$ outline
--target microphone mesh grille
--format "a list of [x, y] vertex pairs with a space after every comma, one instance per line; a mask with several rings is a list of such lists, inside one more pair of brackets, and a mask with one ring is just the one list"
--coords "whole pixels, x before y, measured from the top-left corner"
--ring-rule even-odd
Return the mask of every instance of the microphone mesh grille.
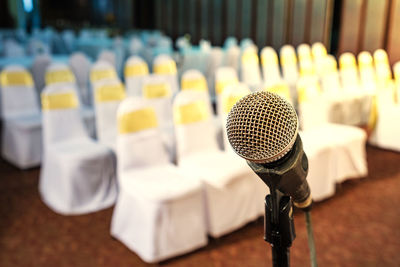
[[250, 161], [261, 163], [269, 163], [277, 160], [283, 157], [292, 147], [297, 137], [298, 123], [297, 115], [293, 107], [286, 100], [274, 93], [262, 91], [250, 94], [238, 101], [233, 107], [228, 115], [227, 122], [227, 133], [229, 141], [236, 153], [240, 156]]

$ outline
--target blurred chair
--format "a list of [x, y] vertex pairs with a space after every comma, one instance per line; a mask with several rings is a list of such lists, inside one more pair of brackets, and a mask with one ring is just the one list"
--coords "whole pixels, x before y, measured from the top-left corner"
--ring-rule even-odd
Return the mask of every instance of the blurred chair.
[[17, 65], [13, 65], [5, 68], [0, 74], [1, 100], [2, 136], [2, 157], [14, 165], [21, 169], [25, 169], [40, 165], [42, 155], [41, 116], [32, 77], [26, 69]]
[[267, 85], [262, 89], [265, 91], [272, 92], [277, 94], [282, 97], [290, 103], [292, 104], [293, 102], [289, 86], [285, 81], [281, 80], [280, 82], [276, 83], [273, 85], [267, 86]]
[[215, 97], [215, 91], [214, 87], [215, 81], [215, 76], [216, 70], [224, 64], [224, 51], [219, 47], [212, 47], [208, 58], [208, 63], [206, 68], [205, 75], [207, 81], [209, 93], [209, 95], [213, 100]]
[[98, 56], [97, 59], [99, 61], [106, 61], [111, 64], [114, 68], [117, 68], [116, 56], [114, 52], [110, 50], [102, 50]]
[[95, 100], [96, 134], [98, 142], [106, 146], [115, 151], [116, 147], [117, 129], [117, 111], [118, 107], [121, 102], [125, 97], [125, 90], [123, 84], [117, 79], [111, 79], [107, 80], [103, 80], [97, 83], [94, 88]]
[[263, 73], [263, 77], [265, 86], [272, 86], [277, 84], [281, 82], [282, 79], [281, 76], [277, 53], [276, 52], [272, 47], [264, 47], [261, 51], [261, 62]]
[[42, 168], [40, 173], [39, 188], [42, 199], [51, 209], [58, 213], [68, 215], [94, 212], [111, 206], [114, 202], [117, 194], [115, 176], [115, 159], [111, 150], [104, 146], [91, 140], [85, 130], [79, 112], [79, 101], [74, 88], [67, 84], [55, 84], [46, 87], [42, 94], [43, 139], [44, 151]]
[[25, 55], [25, 51], [24, 47], [17, 42], [13, 39], [7, 39], [3, 41], [3, 53], [5, 57], [10, 57], [15, 58], [24, 57]]
[[168, 154], [163, 145], [155, 111], [140, 98], [131, 97], [123, 101], [118, 111], [118, 137], [117, 141], [118, 169], [118, 176], [120, 188], [117, 203], [114, 209], [111, 225], [111, 234], [140, 256], [145, 261], [149, 263], [157, 262], [192, 251], [207, 244], [203, 194], [200, 183], [185, 173], [169, 162]]
[[371, 55], [368, 51], [363, 51], [358, 54], [358, 66], [360, 78], [360, 82], [362, 89], [368, 92], [375, 94], [377, 88], [375, 71], [373, 63], [373, 59]]
[[233, 67], [221, 67], [216, 70], [215, 79], [215, 89], [217, 98], [216, 99], [216, 112], [218, 116], [222, 114], [222, 110], [221, 97], [224, 91], [228, 86], [233, 85], [237, 85], [239, 81], [238, 80], [237, 73]]
[[226, 54], [225, 64], [230, 67], [235, 68], [233, 69], [237, 72], [235, 73], [239, 73], [240, 69], [240, 50], [239, 46], [235, 45], [237, 46], [232, 46], [228, 48], [227, 47]]
[[336, 59], [332, 55], [328, 55], [323, 58], [319, 64], [321, 84], [324, 92], [333, 95], [340, 95], [342, 92], [342, 87], [340, 81], [339, 72], [338, 72]]
[[385, 50], [381, 49], [377, 49], [373, 54], [375, 67], [376, 77], [378, 88], [378, 90], [383, 89], [387, 89], [388, 86], [391, 79], [392, 79], [392, 75], [389, 63], [388, 56]]
[[317, 74], [320, 76], [323, 74], [321, 72], [322, 68], [323, 62], [326, 56], [327, 56], [327, 52], [326, 48], [323, 43], [319, 42], [317, 42], [312, 44], [311, 49], [312, 58], [314, 63]]
[[[280, 61], [282, 70], [283, 78], [289, 85], [292, 97], [297, 100], [297, 92], [296, 87], [297, 81], [299, 77], [297, 62], [297, 59], [294, 47], [290, 45], [284, 45], [280, 50]], [[297, 101], [293, 102], [296, 103]]]
[[142, 93], [143, 79], [149, 74], [149, 70], [147, 64], [143, 59], [138, 56], [131, 56], [127, 61], [125, 65], [124, 74], [126, 86], [126, 91], [128, 96], [140, 96]]
[[107, 61], [101, 60], [97, 60], [92, 66], [90, 72], [90, 82], [92, 87], [93, 87], [95, 83], [101, 80], [108, 79], [118, 79], [118, 76], [116, 72], [115, 68], [112, 64]]
[[175, 162], [176, 153], [175, 148], [175, 137], [173, 124], [172, 105], [172, 92], [170, 86], [166, 77], [155, 74], [151, 74], [143, 79], [142, 94], [143, 98], [145, 99], [147, 104], [151, 106], [155, 111], [158, 119], [158, 123], [162, 136], [164, 145], [165, 145], [170, 155], [171, 162]]
[[44, 54], [40, 54], [42, 55], [38, 55], [34, 58], [31, 70], [35, 85], [35, 87], [38, 93], [39, 97], [42, 91], [45, 86], [45, 76], [46, 70], [51, 63], [51, 59], [50, 55]]
[[241, 56], [241, 66], [240, 70], [241, 78], [241, 82], [243, 82], [247, 84], [252, 90], [256, 87], [260, 85], [261, 85], [262, 81], [261, 80], [261, 75], [260, 71], [259, 60], [256, 49], [255, 50], [252, 46], [248, 46], [243, 52]]
[[153, 62], [153, 73], [165, 76], [167, 78], [171, 88], [172, 92], [173, 96], [174, 95], [179, 91], [179, 85], [178, 80], [177, 69], [175, 61], [168, 55], [161, 54], [163, 55], [160, 55], [156, 56]]
[[341, 55], [340, 54], [339, 61], [340, 73], [343, 89], [346, 91], [352, 91], [359, 90], [360, 86], [359, 76], [356, 63], [355, 56], [351, 53], [346, 52]]
[[89, 81], [89, 74], [91, 66], [91, 63], [87, 56], [81, 52], [77, 52], [70, 55], [69, 61], [69, 65], [75, 76], [77, 84], [80, 90], [79, 90], [81, 98], [83, 104], [88, 106], [92, 106], [92, 94], [90, 90]]
[[247, 165], [245, 161], [234, 155], [219, 150], [216, 135], [215, 126], [211, 118], [211, 112], [205, 96], [197, 91], [185, 90], [177, 94], [173, 104], [175, 129], [177, 146], [177, 158], [178, 166], [192, 174], [192, 178], [196, 178], [203, 183], [206, 200], [208, 233], [214, 237], [219, 237], [237, 229], [261, 215], [264, 211], [263, 200], [266, 194], [257, 194], [260, 190], [259, 178], [255, 174]]
[[400, 60], [393, 65], [394, 83], [395, 89], [396, 103], [398, 105], [400, 105]]
[[73, 31], [71, 30], [64, 30], [61, 34], [61, 38], [64, 43], [67, 53], [71, 53], [75, 51], [76, 47], [76, 37]]

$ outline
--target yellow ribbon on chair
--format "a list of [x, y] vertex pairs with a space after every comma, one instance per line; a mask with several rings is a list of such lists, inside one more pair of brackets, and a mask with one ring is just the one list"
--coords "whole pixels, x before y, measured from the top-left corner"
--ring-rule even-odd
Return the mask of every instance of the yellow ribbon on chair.
[[378, 110], [377, 97], [375, 96], [372, 97], [371, 108], [367, 124], [367, 127], [368, 131], [373, 131], [375, 128], [377, 123], [378, 117]]
[[264, 91], [266, 91], [270, 92], [275, 93], [284, 98], [288, 101], [291, 101], [290, 91], [289, 86], [285, 83], [279, 83], [272, 86], [265, 88]]
[[171, 91], [170, 87], [168, 83], [158, 83], [156, 84], [147, 84], [143, 86], [143, 96], [148, 99], [157, 98], [162, 98], [171, 96]]
[[246, 95], [238, 95], [235, 94], [222, 98], [222, 107], [225, 114], [228, 114], [232, 108], [239, 100], [245, 96]]
[[95, 94], [95, 98], [96, 102], [102, 102], [119, 101], [123, 100], [125, 97], [125, 91], [124, 87], [121, 82], [116, 84], [113, 84], [100, 86], [96, 89]]
[[261, 60], [261, 64], [264, 66], [271, 66], [278, 65], [278, 58], [276, 54], [274, 53], [272, 53], [267, 55], [263, 54], [262, 53]]
[[75, 82], [75, 78], [73, 74], [70, 70], [66, 69], [62, 70], [60, 70], [50, 71], [46, 73], [45, 78], [46, 85], [48, 85], [58, 83], [63, 83], [63, 82], [67, 83], [71, 83]]
[[128, 65], [125, 67], [124, 72], [125, 77], [130, 77], [147, 75], [149, 72], [147, 64], [143, 63], [139, 63], [141, 64]]
[[209, 109], [204, 101], [199, 100], [191, 103], [175, 107], [174, 112], [174, 123], [178, 125], [183, 125], [202, 121], [206, 120], [210, 117]]
[[283, 66], [292, 66], [297, 64], [297, 59], [295, 54], [293, 53], [294, 54], [282, 55], [280, 59], [282, 67]]
[[1, 84], [1, 86], [5, 87], [10, 86], [33, 86], [33, 81], [32, 77], [30, 73], [26, 71], [3, 71], [0, 76]]
[[149, 107], [122, 114], [118, 119], [118, 131], [120, 134], [124, 134], [137, 132], [158, 127], [158, 123], [156, 114], [153, 108]]
[[299, 103], [303, 103], [309, 101], [314, 97], [320, 95], [321, 91], [318, 81], [314, 82], [305, 80], [299, 80], [297, 87], [298, 97], [298, 99]]
[[312, 61], [307, 61], [305, 60], [300, 62], [300, 76], [311, 76], [316, 74], [315, 69], [315, 68]]
[[154, 67], [154, 73], [159, 74], [165, 75], [169, 75], [176, 74], [177, 72], [176, 63], [172, 60], [171, 60], [167, 62], [162, 64], [156, 64]]
[[115, 70], [111, 69], [102, 69], [100, 70], [93, 70], [90, 74], [90, 78], [91, 82], [96, 82], [103, 79], [112, 78], [117, 78], [117, 74], [116, 74]]
[[259, 63], [259, 59], [257, 55], [258, 54], [253, 51], [247, 51], [249, 52], [244, 52], [241, 59], [242, 60], [242, 64], [257, 64]]
[[217, 81], [215, 86], [216, 94], [218, 95], [222, 94], [223, 90], [228, 86], [230, 85], [234, 85], [238, 84], [238, 79], [236, 78], [231, 78], [233, 79], [229, 79]]
[[202, 78], [192, 79], [183, 78], [181, 84], [181, 89], [184, 90], [193, 90], [205, 92], [208, 90], [207, 83], [205, 79], [206, 78], [200, 77]]
[[353, 55], [347, 54], [343, 54], [339, 59], [339, 66], [341, 70], [348, 69], [355, 69], [357, 68], [355, 58]]
[[41, 97], [42, 106], [42, 110], [67, 109], [74, 108], [78, 107], [79, 102], [78, 101], [76, 94], [72, 92], [67, 92], [69, 93], [51, 94], [42, 94]]

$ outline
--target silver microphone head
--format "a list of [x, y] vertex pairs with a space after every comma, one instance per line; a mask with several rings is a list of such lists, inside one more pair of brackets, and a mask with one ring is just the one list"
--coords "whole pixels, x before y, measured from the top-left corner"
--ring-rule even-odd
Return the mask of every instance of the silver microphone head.
[[288, 103], [285, 99], [274, 93], [262, 91], [250, 94], [244, 97], [235, 104], [228, 115], [226, 128], [229, 141], [234, 150], [238, 155], [247, 160], [258, 163], [271, 163], [285, 156], [291, 149], [296, 139], [298, 131], [298, 120], [296, 112], [290, 103]]

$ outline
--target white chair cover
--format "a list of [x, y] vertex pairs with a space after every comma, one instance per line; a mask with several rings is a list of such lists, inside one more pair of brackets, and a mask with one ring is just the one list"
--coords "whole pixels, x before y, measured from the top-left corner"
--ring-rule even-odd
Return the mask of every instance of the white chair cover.
[[[35, 87], [38, 93], [38, 97], [40, 95], [42, 91], [45, 86], [45, 76], [46, 70], [51, 63], [51, 58], [50, 56], [46, 54], [42, 54], [35, 57], [32, 65], [31, 70], [35, 85]], [[38, 100], [39, 102], [39, 97]]]
[[235, 69], [236, 73], [239, 73], [240, 69], [239, 67], [240, 65], [240, 50], [239, 46], [235, 45], [232, 45], [234, 46], [228, 47], [226, 53], [226, 65]]
[[224, 57], [224, 53], [221, 47], [212, 47], [209, 56], [205, 74], [207, 81], [209, 92], [209, 94], [213, 100], [215, 97], [215, 91], [214, 87], [215, 81], [215, 74], [217, 69], [223, 65]]
[[179, 91], [179, 87], [177, 69], [175, 61], [168, 55], [161, 54], [161, 55], [156, 56], [153, 62], [153, 73], [165, 76], [168, 80], [169, 81], [172, 92], [173, 96], [174, 95]]
[[317, 75], [322, 76], [322, 67], [324, 63], [324, 60], [327, 55], [327, 51], [325, 46], [321, 42], [317, 42], [313, 44], [312, 43], [311, 52], [312, 56], [316, 71]]
[[127, 95], [130, 96], [140, 96], [142, 93], [143, 81], [145, 77], [149, 74], [147, 63], [143, 59], [138, 56], [131, 56], [127, 61], [125, 66], [124, 73], [126, 87]]
[[41, 116], [33, 83], [33, 79], [27, 70], [20, 66], [7, 66], [0, 74], [1, 100], [2, 136], [2, 157], [20, 169], [24, 169], [40, 165], [42, 152], [41, 123]]
[[114, 52], [110, 50], [102, 50], [98, 56], [98, 61], [106, 61], [112, 65], [115, 69], [117, 67], [116, 62], [116, 56]]
[[91, 67], [91, 63], [85, 54], [81, 52], [76, 52], [70, 56], [69, 60], [69, 64], [76, 78], [76, 81], [78, 86], [81, 99], [83, 104], [87, 106], [92, 106], [92, 95], [89, 84], [89, 72]]
[[261, 85], [262, 81], [261, 80], [261, 75], [260, 71], [259, 60], [256, 49], [252, 46], [250, 46], [244, 50], [241, 56], [241, 67], [240, 71], [241, 77], [241, 81], [247, 84], [252, 89], [257, 86]]
[[111, 234], [140, 256], [143, 260], [150, 263], [160, 261], [189, 252], [203, 246], [207, 243], [203, 195], [200, 183], [189, 176], [170, 163], [167, 153], [163, 146], [160, 132], [157, 128], [157, 120], [154, 110], [139, 98], [131, 97], [123, 101], [118, 111], [118, 129], [119, 129], [117, 150], [118, 160], [118, 173], [120, 185], [120, 190], [117, 203], [114, 209], [111, 226]]
[[238, 84], [238, 80], [237, 73], [233, 67], [221, 67], [217, 69], [215, 76], [215, 81], [216, 101], [217, 110], [216, 111], [218, 117], [221, 114], [223, 114], [221, 101], [221, 97], [223, 93], [223, 92], [228, 86], [232, 85], [236, 85]]
[[123, 84], [117, 79], [111, 79], [107, 80], [102, 80], [95, 84], [95, 104], [96, 126], [96, 134], [98, 142], [106, 146], [115, 151], [116, 147], [117, 129], [117, 111], [118, 107], [121, 102], [125, 97], [125, 90]]
[[297, 92], [296, 87], [297, 81], [299, 77], [297, 62], [297, 59], [294, 47], [290, 45], [284, 45], [280, 50], [280, 60], [282, 71], [283, 78], [289, 85], [291, 93], [293, 99], [297, 99]]
[[237, 229], [261, 215], [264, 211], [263, 200], [267, 191], [267, 186], [260, 184], [260, 180], [242, 159], [230, 153], [226, 153], [219, 150], [215, 135], [215, 130], [210, 111], [203, 94], [187, 90], [179, 92], [174, 101], [174, 118], [177, 146], [177, 160], [179, 167], [191, 173], [193, 177], [203, 182], [206, 200], [208, 233], [214, 237], [218, 237]]
[[44, 202], [54, 211], [65, 215], [89, 213], [111, 206], [114, 202], [117, 194], [115, 176], [115, 159], [111, 150], [106, 147], [91, 140], [85, 130], [78, 110], [79, 102], [74, 89], [66, 84], [55, 84], [45, 88], [42, 95], [44, 156], [39, 183], [39, 191]]
[[272, 86], [277, 84], [281, 82], [282, 79], [281, 76], [277, 53], [276, 52], [272, 47], [266, 47], [262, 48], [261, 55], [261, 62], [263, 73], [264, 84], [267, 86]]

